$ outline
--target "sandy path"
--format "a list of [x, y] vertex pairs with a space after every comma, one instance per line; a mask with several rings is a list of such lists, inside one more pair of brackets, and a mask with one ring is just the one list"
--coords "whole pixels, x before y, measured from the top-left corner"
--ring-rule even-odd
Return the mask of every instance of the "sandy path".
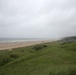
[[8, 50], [9, 48], [9, 50], [13, 48], [24, 47], [32, 45], [39, 44], [43, 43], [50, 42], [49, 40], [47, 41], [33, 41], [21, 42], [10, 42], [0, 43], [0, 50]]

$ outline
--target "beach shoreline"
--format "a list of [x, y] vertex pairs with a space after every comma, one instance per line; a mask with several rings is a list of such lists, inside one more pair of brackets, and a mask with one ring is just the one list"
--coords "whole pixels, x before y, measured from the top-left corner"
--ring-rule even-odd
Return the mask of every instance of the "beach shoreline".
[[24, 42], [26, 41], [22, 42], [0, 42], [0, 51], [3, 50], [11, 50], [15, 48], [24, 47], [33, 45], [45, 43], [49, 42], [53, 42], [50, 40], [44, 40], [40, 41], [28, 41]]

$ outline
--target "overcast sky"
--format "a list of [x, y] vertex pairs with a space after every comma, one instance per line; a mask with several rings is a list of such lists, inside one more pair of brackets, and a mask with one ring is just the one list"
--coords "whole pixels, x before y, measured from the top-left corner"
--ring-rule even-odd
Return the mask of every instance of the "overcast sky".
[[76, 0], [0, 0], [0, 37], [13, 37], [30, 38], [58, 38], [67, 36], [71, 36], [76, 35]]

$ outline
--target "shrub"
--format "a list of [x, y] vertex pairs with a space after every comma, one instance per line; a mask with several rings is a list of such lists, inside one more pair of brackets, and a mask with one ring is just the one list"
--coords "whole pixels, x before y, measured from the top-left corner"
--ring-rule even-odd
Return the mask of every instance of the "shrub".
[[0, 66], [2, 66], [6, 64], [10, 61], [10, 58], [7, 56], [3, 56], [5, 57], [1, 57], [0, 60]]
[[62, 45], [67, 44], [67, 42], [64, 42], [59, 45]]
[[21, 51], [24, 52], [24, 50]]
[[17, 54], [10, 54], [9, 57], [11, 58], [15, 58], [15, 59], [19, 57]]
[[37, 50], [35, 51], [42, 49], [42, 46], [40, 45], [35, 45], [33, 49]]
[[47, 47], [47, 45], [43, 45], [43, 47]]
[[36, 45], [32, 48], [35, 49], [37, 51], [48, 46], [44, 45]]

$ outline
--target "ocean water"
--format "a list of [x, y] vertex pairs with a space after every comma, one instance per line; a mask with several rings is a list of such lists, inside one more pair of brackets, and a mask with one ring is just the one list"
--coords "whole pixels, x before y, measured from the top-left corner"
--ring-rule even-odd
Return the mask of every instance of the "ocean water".
[[47, 40], [49, 39], [37, 38], [0, 38], [0, 42], [20, 42], [33, 41], [38, 41], [43, 40]]

